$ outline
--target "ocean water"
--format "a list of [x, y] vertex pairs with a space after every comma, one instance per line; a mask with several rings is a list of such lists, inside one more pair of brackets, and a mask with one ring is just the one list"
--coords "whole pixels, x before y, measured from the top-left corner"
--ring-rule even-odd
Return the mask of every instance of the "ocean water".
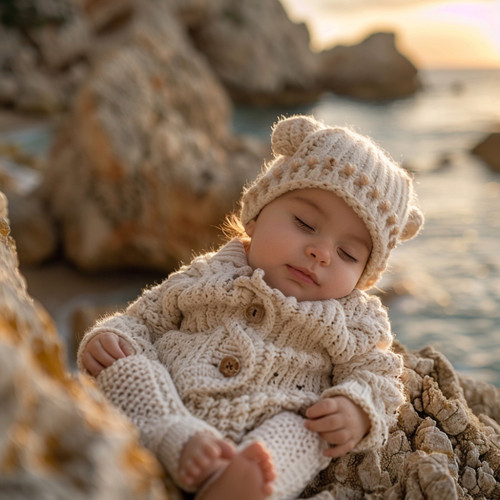
[[413, 97], [385, 103], [369, 103], [327, 94], [313, 105], [294, 108], [260, 110], [241, 107], [236, 110], [234, 124], [235, 130], [268, 138], [271, 125], [279, 115], [288, 116], [295, 113], [310, 113], [332, 125], [348, 125], [361, 133], [370, 135], [398, 161], [414, 172], [418, 196], [426, 217], [425, 229], [417, 238], [398, 247], [391, 258], [391, 268], [379, 285], [383, 292], [395, 284], [402, 293], [390, 301], [389, 311], [395, 336], [410, 349], [419, 349], [430, 344], [445, 354], [458, 371], [468, 376], [500, 386], [500, 174], [494, 173], [470, 153], [470, 149], [500, 124], [500, 70], [430, 70], [421, 72], [422, 90]]

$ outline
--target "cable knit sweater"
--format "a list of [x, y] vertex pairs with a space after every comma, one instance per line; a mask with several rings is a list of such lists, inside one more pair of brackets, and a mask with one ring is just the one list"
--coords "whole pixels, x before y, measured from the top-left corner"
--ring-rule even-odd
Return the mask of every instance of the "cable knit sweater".
[[392, 338], [387, 315], [378, 298], [356, 290], [343, 299], [308, 302], [285, 296], [265, 283], [262, 270], [249, 268], [242, 242], [233, 240], [216, 252], [198, 257], [160, 284], [148, 290], [122, 314], [115, 315], [96, 325], [84, 338], [79, 350], [79, 365], [82, 370], [80, 355], [92, 337], [104, 332], [113, 332], [130, 342], [136, 353], [117, 361], [97, 377], [97, 382], [112, 402], [124, 411], [139, 428], [144, 444], [154, 452], [173, 478], [177, 480], [177, 465], [183, 446], [196, 432], [205, 431], [229, 438], [243, 446], [254, 440], [262, 441], [271, 453], [278, 473], [273, 499], [296, 498], [309, 481], [330, 462], [321, 454], [326, 445], [317, 434], [304, 428], [302, 413], [320, 398], [338, 395], [347, 396], [367, 413], [371, 422], [370, 430], [354, 450], [355, 452], [383, 445], [402, 399], [400, 380], [401, 361], [390, 349]]

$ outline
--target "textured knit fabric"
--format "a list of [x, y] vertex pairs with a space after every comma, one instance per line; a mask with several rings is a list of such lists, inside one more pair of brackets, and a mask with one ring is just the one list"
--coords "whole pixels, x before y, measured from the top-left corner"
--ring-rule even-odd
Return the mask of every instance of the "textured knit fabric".
[[272, 135], [272, 147], [275, 158], [270, 164], [266, 165], [258, 178], [246, 188], [242, 198], [241, 219], [244, 225], [257, 216], [262, 208], [281, 195], [296, 189], [318, 188], [330, 191], [343, 199], [364, 222], [371, 235], [373, 248], [366, 266], [358, 284], [358, 288], [367, 289], [374, 285], [386, 267], [390, 252], [398, 242], [409, 239], [417, 234], [423, 223], [423, 215], [417, 206], [412, 180], [405, 170], [399, 166], [379, 147], [368, 138], [343, 127], [329, 127], [311, 117], [295, 116], [280, 121], [275, 125]]
[[[316, 433], [305, 430], [302, 413], [321, 397], [344, 395], [362, 407], [372, 421], [370, 431], [357, 446], [356, 451], [377, 447], [385, 442], [402, 398], [399, 377], [402, 362], [390, 349], [392, 338], [386, 312], [377, 298], [356, 290], [343, 299], [310, 302], [297, 300], [269, 287], [263, 280], [263, 271], [249, 268], [242, 242], [233, 240], [217, 252], [198, 257], [160, 284], [148, 290], [122, 314], [117, 314], [96, 325], [85, 337], [80, 347], [79, 354], [94, 336], [104, 332], [114, 332], [132, 343], [135, 354], [117, 361], [98, 376], [97, 382], [112, 402], [124, 411], [140, 429], [143, 442], [155, 453], [174, 479], [181, 451], [188, 439], [201, 430], [229, 438], [242, 446], [253, 440], [261, 440], [271, 453], [278, 473], [273, 499], [296, 498], [305, 486], [330, 461], [321, 455], [326, 445]], [[229, 373], [220, 367], [229, 359]]]

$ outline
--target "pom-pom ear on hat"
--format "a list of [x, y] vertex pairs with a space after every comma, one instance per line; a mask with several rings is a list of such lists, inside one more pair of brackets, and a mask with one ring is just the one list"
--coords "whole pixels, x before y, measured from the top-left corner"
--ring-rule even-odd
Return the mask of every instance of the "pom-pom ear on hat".
[[294, 116], [280, 121], [273, 128], [271, 139], [272, 148], [274, 153], [288, 156], [292, 156], [298, 149], [304, 140], [308, 135], [326, 127], [320, 122], [308, 116]]
[[417, 235], [424, 222], [424, 217], [420, 209], [416, 207], [411, 207], [406, 224], [399, 236], [399, 241], [405, 241], [410, 239]]

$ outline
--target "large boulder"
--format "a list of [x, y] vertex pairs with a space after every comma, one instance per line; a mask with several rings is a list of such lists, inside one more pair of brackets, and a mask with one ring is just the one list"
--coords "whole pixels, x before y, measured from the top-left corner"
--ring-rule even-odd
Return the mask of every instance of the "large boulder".
[[305, 24], [295, 24], [288, 17], [279, 0], [223, 0], [222, 6], [202, 23], [190, 29], [190, 34], [198, 50], [206, 56], [211, 66], [223, 83], [234, 101], [250, 104], [295, 104], [316, 99], [320, 92], [317, 82], [318, 55], [311, 51], [309, 33]]
[[471, 152], [482, 160], [495, 172], [500, 172], [500, 131], [497, 131], [490, 134], [482, 140], [475, 146], [473, 148]]
[[170, 498], [163, 484], [160, 466], [153, 456], [139, 445], [137, 430], [116, 410], [110, 406], [91, 380], [83, 376], [77, 378], [69, 373], [64, 358], [64, 348], [59, 339], [53, 323], [44, 310], [28, 296], [24, 279], [19, 272], [14, 242], [11, 238], [5, 197], [0, 191], [0, 402], [0, 498], [26, 500], [30, 499], [119, 500], [166, 500]]
[[359, 44], [350, 46], [339, 45], [320, 54], [321, 60], [320, 79], [324, 88], [328, 89], [335, 93], [342, 94], [361, 99], [379, 100], [404, 97], [414, 94], [420, 87], [417, 69], [406, 56], [400, 53], [396, 46], [396, 38], [394, 33], [376, 33], [371, 35]]
[[125, 267], [170, 269], [182, 261], [191, 260], [192, 253], [211, 246], [219, 234], [217, 228], [238, 198], [243, 184], [257, 173], [265, 154], [258, 143], [233, 136], [230, 131], [231, 104], [225, 92], [205, 61], [199, 57], [167, 4], [159, 0], [147, 0], [136, 13], [130, 35], [122, 44], [101, 61], [76, 97], [74, 110], [56, 138], [46, 171], [42, 189], [61, 228], [65, 256], [80, 268], [88, 270]]

